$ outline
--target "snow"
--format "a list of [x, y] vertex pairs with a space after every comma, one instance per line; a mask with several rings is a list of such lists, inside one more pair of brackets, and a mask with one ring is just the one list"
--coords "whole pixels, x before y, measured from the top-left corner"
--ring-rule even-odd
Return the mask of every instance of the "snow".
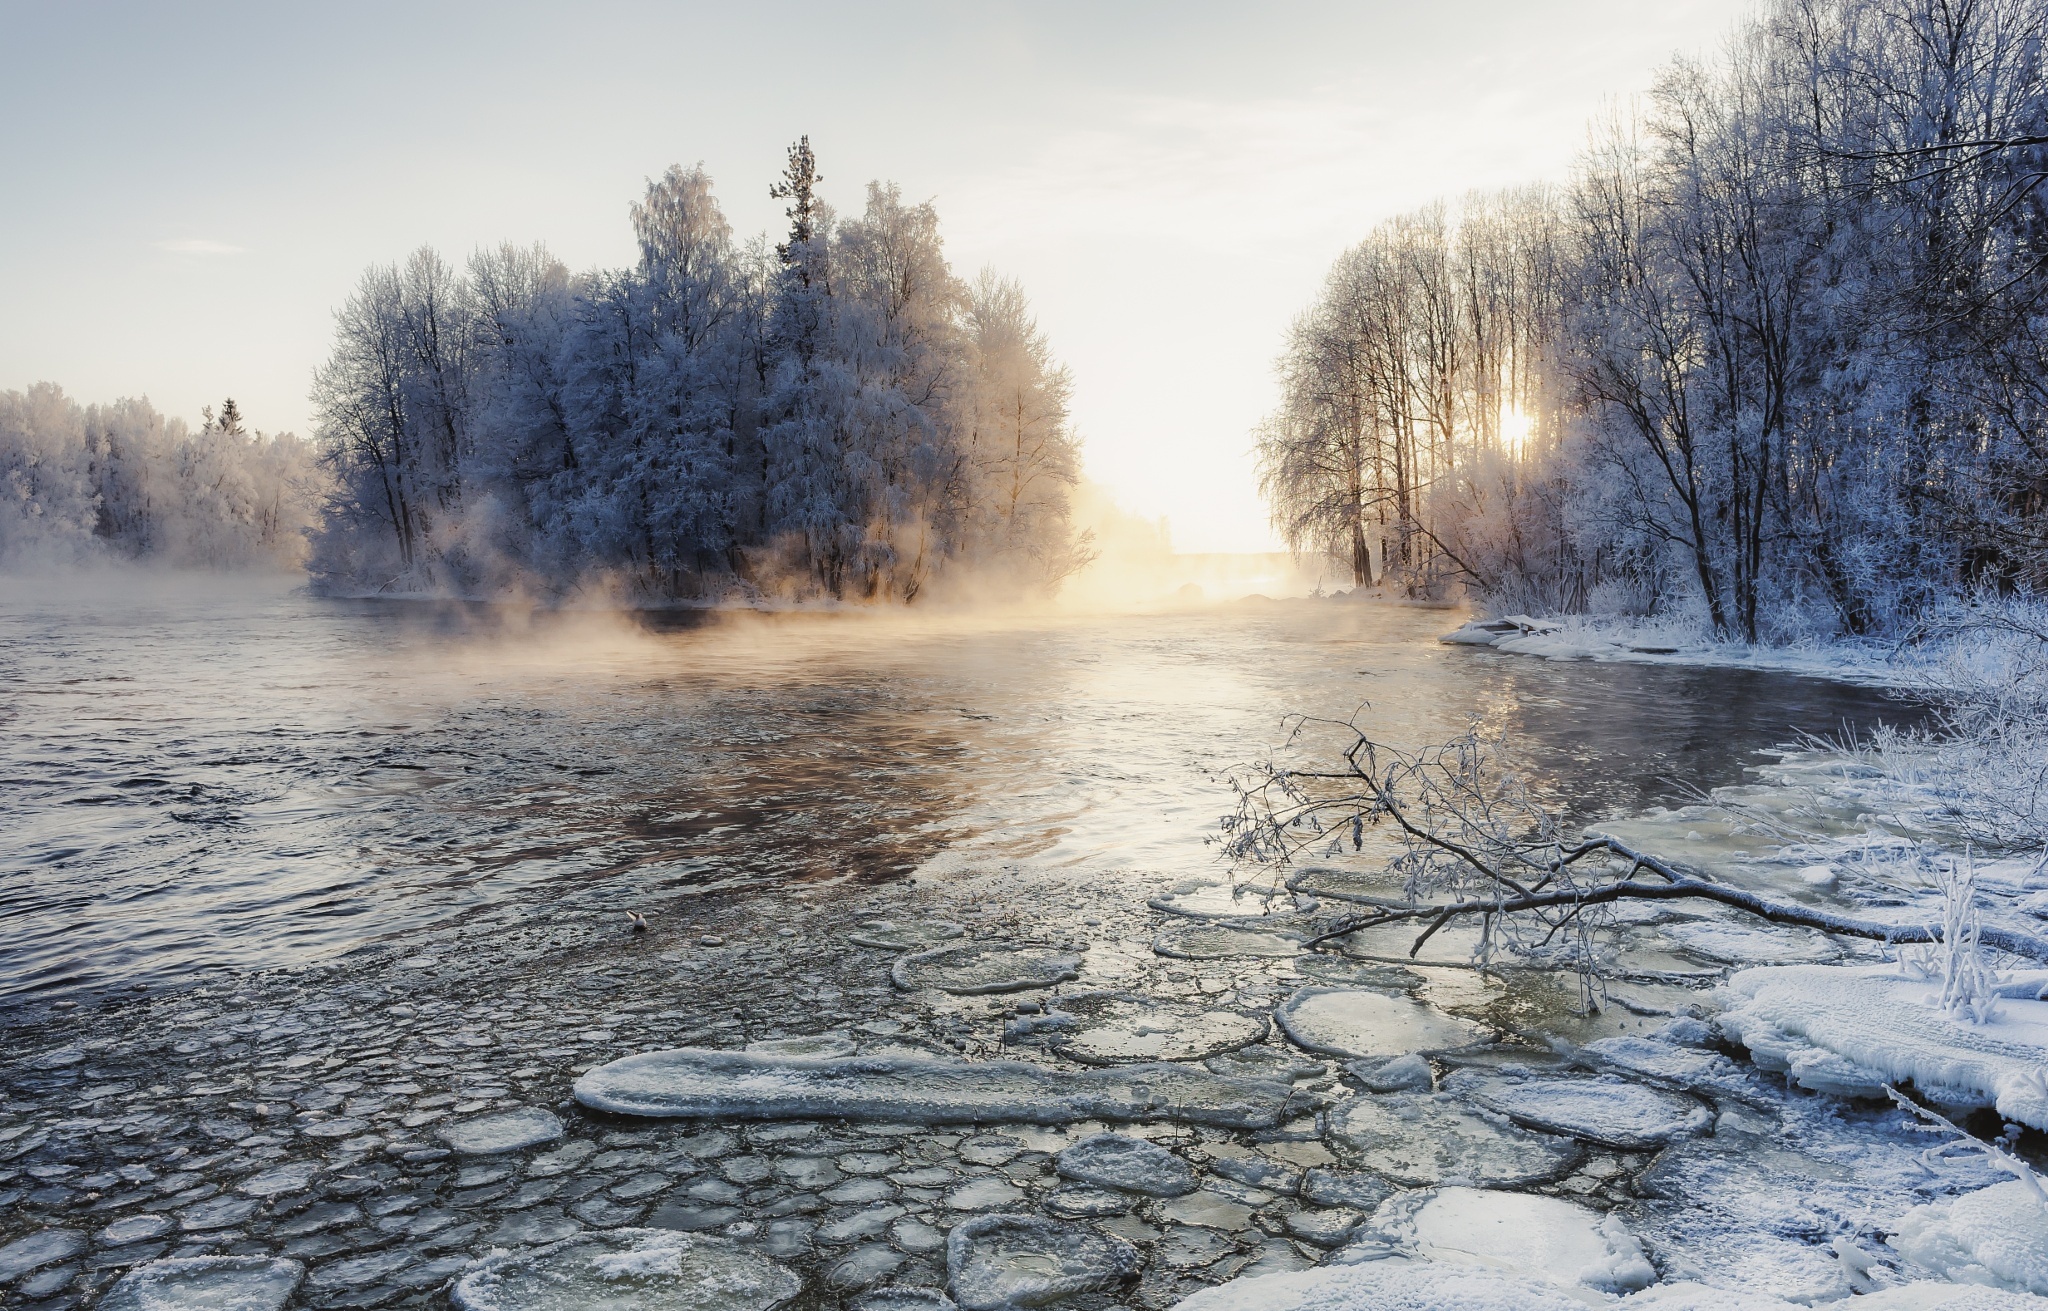
[[451, 1290], [451, 1304], [460, 1311], [769, 1311], [787, 1305], [801, 1289], [801, 1279], [784, 1267], [726, 1239], [657, 1229], [624, 1229], [583, 1235], [527, 1252], [493, 1255], [472, 1266]]
[[1856, 1311], [2048, 1311], [2048, 1300], [2028, 1294], [1931, 1281], [1918, 1281], [1857, 1298], [1850, 1306]]
[[1274, 1017], [1288, 1037], [1304, 1049], [1325, 1054], [1359, 1058], [1456, 1049], [1488, 1039], [1490, 1033], [1476, 1024], [1442, 1014], [1411, 998], [1363, 989], [1310, 986], [1297, 991], [1276, 1009]]
[[509, 1152], [562, 1139], [565, 1131], [562, 1122], [553, 1112], [543, 1108], [527, 1107], [456, 1123], [442, 1128], [438, 1135], [458, 1153], [477, 1155]]
[[1054, 1167], [1061, 1176], [1085, 1184], [1160, 1197], [1180, 1196], [1195, 1190], [1197, 1183], [1191, 1168], [1171, 1151], [1145, 1140], [1107, 1133], [1090, 1136], [1056, 1154]]
[[1595, 1144], [1627, 1151], [1652, 1149], [1706, 1130], [1714, 1119], [1710, 1108], [1683, 1094], [1607, 1077], [1601, 1078], [1487, 1079], [1458, 1080], [1454, 1086], [1482, 1105], [1505, 1115], [1525, 1127], [1566, 1135]]
[[575, 1099], [591, 1109], [617, 1114], [660, 1117], [803, 1119], [825, 1117], [917, 1123], [1066, 1123], [1090, 1119], [1120, 1120], [1167, 1119], [1234, 1128], [1272, 1128], [1287, 1107], [1290, 1091], [1286, 1085], [1217, 1076], [1181, 1065], [1145, 1064], [1066, 1072], [1018, 1062], [980, 1062], [921, 1056], [805, 1058], [689, 1048], [629, 1056], [585, 1072], [575, 1083]]
[[1888, 644], [1835, 641], [1794, 646], [1777, 646], [1705, 640], [1690, 632], [1664, 631], [1629, 621], [1607, 622], [1588, 616], [1570, 616], [1555, 620], [1518, 615], [1496, 620], [1472, 621], [1438, 639], [1444, 644], [1489, 647], [1499, 651], [1548, 659], [1660, 664], [1783, 672], [1867, 685], [1891, 686], [1905, 681], [1911, 671], [1896, 662], [1894, 649]]
[[1080, 1017], [1078, 1023], [1057, 1032], [1050, 1042], [1058, 1054], [1086, 1064], [1113, 1064], [1138, 1061], [1192, 1061], [1217, 1056], [1263, 1040], [1271, 1028], [1265, 1019], [1227, 1010], [1203, 1009], [1133, 997], [1067, 998], [1068, 1011]]
[[1327, 1133], [1333, 1145], [1349, 1152], [1357, 1165], [1409, 1186], [1460, 1183], [1481, 1186], [1513, 1186], [1559, 1177], [1577, 1163], [1582, 1151], [1571, 1139], [1520, 1129], [1504, 1118], [1464, 1106], [1447, 1095], [1392, 1094], [1362, 1097], [1327, 1112]]
[[96, 1305], [105, 1311], [282, 1311], [304, 1280], [304, 1267], [297, 1261], [258, 1256], [211, 1256], [158, 1260], [129, 1271]]
[[975, 943], [913, 954], [899, 958], [891, 968], [891, 977], [897, 987], [910, 991], [929, 987], [957, 995], [986, 995], [1042, 988], [1077, 978], [1081, 957], [1071, 952], [1011, 948], [995, 944]]
[[1875, 966], [1778, 966], [1740, 970], [1722, 989], [1728, 1006], [1716, 1021], [1723, 1032], [1749, 1049], [1759, 1067], [1787, 1073], [1794, 1082], [1815, 1091], [1857, 1096], [1881, 1095], [1884, 1083], [1911, 1083], [1933, 1099], [1952, 1106], [1993, 1106], [2009, 1120], [2048, 1129], [2048, 1002], [2023, 998], [2002, 999], [1996, 1019], [1982, 1026], [1944, 1015], [1936, 1008], [1941, 984], [1905, 978], [1892, 965]]
[[1438, 1262], [1489, 1266], [1528, 1279], [1567, 1286], [1576, 1285], [1607, 1293], [1621, 1293], [1645, 1287], [1657, 1278], [1639, 1243], [1619, 1219], [1557, 1198], [1461, 1187], [1398, 1194], [1384, 1202], [1372, 1216], [1368, 1233], [1377, 1242]]
[[954, 1227], [946, 1242], [949, 1291], [963, 1311], [1000, 1311], [1045, 1305], [1082, 1292], [1113, 1288], [1136, 1276], [1140, 1265], [1137, 1250], [1124, 1240], [1104, 1235], [1083, 1224], [1053, 1222], [1035, 1216], [997, 1215], [972, 1219]]
[[1889, 1242], [1908, 1259], [1953, 1281], [1990, 1285], [2011, 1290], [2048, 1294], [2048, 1207], [2018, 1179], [1916, 1208], [1903, 1216]]
[[1171, 1311], [1585, 1311], [1586, 1301], [1567, 1292], [1532, 1286], [1528, 1281], [1472, 1267], [1390, 1259], [1361, 1265], [1332, 1266], [1232, 1281], [1200, 1291], [1174, 1305]]

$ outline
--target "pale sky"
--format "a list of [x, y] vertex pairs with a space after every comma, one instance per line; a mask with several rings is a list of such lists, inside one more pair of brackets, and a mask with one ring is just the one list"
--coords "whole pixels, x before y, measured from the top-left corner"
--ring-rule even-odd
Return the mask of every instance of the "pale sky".
[[1088, 472], [1135, 513], [1168, 517], [1181, 550], [1267, 550], [1273, 543], [1255, 487], [1250, 431], [1275, 400], [1271, 366], [1291, 317], [1312, 297], [1330, 260], [1384, 216], [1466, 189], [1565, 177], [1592, 115], [1644, 89], [1672, 53], [1711, 51], [1748, 4], [1722, 0], [1449, 0], [1439, 3], [627, 4], [0, 3], [0, 390], [49, 379], [84, 401], [139, 394], [193, 421], [202, 405], [233, 394], [254, 426], [310, 433], [309, 376], [327, 351], [332, 314], [364, 268], [430, 242], [458, 260], [481, 243], [543, 240], [572, 266], [625, 266], [633, 257], [626, 208], [669, 162], [704, 162], [740, 235], [781, 226], [780, 205], [766, 196], [789, 140], [810, 133], [833, 203], [855, 211], [869, 178], [895, 179], [909, 198], [936, 201], [957, 273], [989, 265], [1022, 279], [1059, 354], [1072, 367]]

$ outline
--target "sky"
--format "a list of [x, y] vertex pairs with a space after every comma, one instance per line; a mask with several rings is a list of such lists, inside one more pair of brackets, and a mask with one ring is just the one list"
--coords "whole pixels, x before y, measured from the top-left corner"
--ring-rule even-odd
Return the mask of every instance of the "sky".
[[1088, 474], [1133, 514], [1169, 518], [1175, 546], [1193, 552], [1275, 548], [1257, 492], [1252, 430], [1276, 399], [1272, 360], [1333, 259], [1383, 218], [1472, 189], [1567, 178], [1590, 119], [1642, 93], [1673, 54], [1710, 54], [1749, 5], [1728, 0], [1304, 0], [1300, 3], [639, 3], [249, 5], [0, 1], [0, 354], [0, 390], [51, 380], [86, 402], [140, 395], [185, 418], [231, 394], [256, 428], [312, 433], [309, 379], [329, 348], [333, 315], [365, 268], [431, 243], [453, 258], [498, 241], [543, 241], [573, 267], [631, 263], [628, 205], [669, 163], [704, 163], [739, 234], [779, 229], [784, 219], [767, 192], [794, 137], [811, 136], [831, 203], [856, 212], [871, 178], [937, 204], [956, 272], [991, 266], [1022, 281], [1076, 385], [1074, 411]]

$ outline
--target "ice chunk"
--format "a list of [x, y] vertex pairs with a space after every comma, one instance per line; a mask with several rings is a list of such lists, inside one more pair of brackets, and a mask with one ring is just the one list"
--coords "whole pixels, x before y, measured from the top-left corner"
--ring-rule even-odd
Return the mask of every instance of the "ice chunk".
[[1147, 900], [1148, 907], [1167, 913], [1205, 919], [1252, 919], [1294, 909], [1294, 897], [1269, 883], [1234, 884], [1225, 882], [1189, 880]]
[[2016, 1180], [1912, 1209], [1901, 1218], [1890, 1244], [1908, 1259], [1953, 1281], [1990, 1285], [2011, 1290], [2048, 1294], [2048, 1211], [2022, 1181]]
[[963, 1311], [993, 1311], [1042, 1306], [1082, 1292], [1111, 1289], [1137, 1276], [1140, 1260], [1130, 1243], [1100, 1233], [1085, 1225], [1050, 1221], [1035, 1216], [995, 1215], [967, 1221], [953, 1228], [947, 1243], [948, 1288]]
[[787, 1268], [726, 1239], [659, 1229], [623, 1229], [577, 1237], [523, 1253], [493, 1255], [471, 1266], [451, 1291], [451, 1304], [460, 1311], [766, 1311], [786, 1305], [801, 1289], [801, 1280]]
[[848, 1304], [848, 1311], [958, 1311], [957, 1303], [937, 1290], [922, 1288], [887, 1288], [866, 1293]]
[[105, 1311], [281, 1311], [297, 1291], [304, 1277], [304, 1267], [297, 1261], [258, 1256], [211, 1256], [157, 1260], [128, 1272], [96, 1305]]
[[1193, 1191], [1198, 1185], [1191, 1168], [1173, 1152], [1145, 1140], [1107, 1133], [1090, 1136], [1056, 1154], [1055, 1163], [1058, 1174], [1082, 1183], [1158, 1197], [1176, 1197]]
[[846, 935], [848, 940], [857, 945], [880, 949], [913, 951], [928, 949], [962, 936], [964, 930], [958, 925], [941, 921], [898, 923], [886, 920], [875, 920], [864, 923]]
[[87, 1248], [87, 1239], [81, 1232], [64, 1229], [43, 1229], [0, 1247], [0, 1282], [9, 1281], [29, 1272], [70, 1258]]
[[1199, 1061], [1265, 1039], [1270, 1027], [1265, 1019], [1227, 1010], [1198, 1008], [1134, 997], [1099, 996], [1067, 999], [1066, 1008], [1079, 1022], [1056, 1031], [1051, 1044], [1060, 1055], [1088, 1064], [1112, 1064], [1139, 1061]]
[[958, 995], [985, 995], [1042, 988], [1077, 978], [1080, 955], [1046, 949], [1014, 948], [992, 943], [975, 943], [923, 952], [899, 958], [892, 967], [891, 976], [896, 986], [905, 990], [932, 988]]
[[1766, 965], [1822, 962], [1836, 958], [1840, 950], [1822, 935], [1802, 928], [1782, 928], [1706, 920], [1664, 924], [1657, 932], [1687, 952], [1716, 961], [1740, 965]]
[[1392, 1056], [1460, 1048], [1486, 1039], [1491, 1035], [1478, 1025], [1439, 1013], [1410, 998], [1364, 989], [1310, 986], [1299, 990], [1278, 1007], [1274, 1016], [1287, 1036], [1306, 1050], [1347, 1057]]
[[1506, 1119], [1463, 1107], [1445, 1095], [1395, 1094], [1363, 1097], [1328, 1112], [1328, 1133], [1334, 1144], [1350, 1150], [1358, 1165], [1407, 1185], [1433, 1185], [1450, 1181], [1482, 1186], [1514, 1186], [1554, 1178], [1567, 1172], [1580, 1159], [1581, 1149], [1570, 1139], [1520, 1129]]
[[1279, 959], [1293, 957], [1302, 951], [1302, 936], [1293, 933], [1225, 924], [1189, 924], [1166, 929], [1155, 937], [1153, 947], [1155, 954], [1172, 958], [1203, 960], [1243, 957]]
[[1448, 1187], [1437, 1190], [1406, 1193], [1389, 1198], [1372, 1215], [1369, 1234], [1380, 1242], [1442, 1262], [1485, 1265], [1556, 1285], [1578, 1285], [1611, 1294], [1643, 1288], [1657, 1278], [1640, 1245], [1620, 1220], [1556, 1198], [1464, 1187]]
[[1117, 1120], [1169, 1119], [1234, 1128], [1272, 1128], [1286, 1109], [1291, 1089], [1279, 1084], [1223, 1077], [1172, 1064], [1131, 1065], [1066, 1073], [1020, 1062], [974, 1062], [936, 1057], [899, 1056], [822, 1059], [685, 1048], [626, 1057], [586, 1072], [574, 1085], [576, 1100], [595, 1110], [639, 1116], [777, 1119], [826, 1117], [918, 1123], [1067, 1123], [1094, 1118]]
[[1712, 1112], [1693, 1097], [1608, 1077], [1604, 1078], [1475, 1079], [1457, 1081], [1479, 1104], [1501, 1113], [1524, 1126], [1622, 1150], [1651, 1149], [1704, 1131], [1712, 1122]]
[[1802, 1087], [1845, 1095], [1881, 1095], [1883, 1084], [1911, 1082], [1951, 1105], [1992, 1105], [2007, 1119], [2048, 1130], [2048, 1005], [2048, 1001], [2004, 998], [1993, 1022], [1979, 1026], [1938, 1011], [1940, 985], [1904, 978], [1891, 966], [1784, 966], [1740, 970], [1723, 987], [1728, 1007], [1716, 1020], [1723, 1032], [1749, 1048], [1758, 1066], [1784, 1072]]
[[544, 1108], [524, 1107], [514, 1110], [464, 1121], [443, 1127], [439, 1132], [441, 1139], [457, 1152], [475, 1155], [509, 1152], [558, 1140], [564, 1136], [564, 1125], [554, 1113]]
[[843, 1031], [821, 1034], [759, 1040], [747, 1043], [744, 1050], [754, 1053], [809, 1057], [841, 1057], [853, 1055], [857, 1047], [850, 1036]]
[[1359, 1061], [1350, 1063], [1346, 1068], [1367, 1090], [1377, 1093], [1432, 1091], [1435, 1086], [1435, 1074], [1428, 1062], [1418, 1055], [1410, 1054], [1384, 1061]]
[[1516, 1277], [1469, 1266], [1406, 1261], [1397, 1258], [1356, 1265], [1325, 1266], [1307, 1270], [1237, 1279], [1200, 1291], [1174, 1305], [1171, 1311], [1587, 1311], [1582, 1297]]
[[1320, 1076], [1329, 1072], [1328, 1063], [1306, 1060], [1290, 1049], [1259, 1044], [1209, 1058], [1203, 1062], [1205, 1068], [1219, 1075], [1260, 1080], [1286, 1082]]
[[1584, 1045], [1579, 1056], [1597, 1066], [1662, 1084], [1717, 1093], [1737, 1092], [1747, 1081], [1741, 1068], [1721, 1054], [1633, 1035], [1607, 1037]]

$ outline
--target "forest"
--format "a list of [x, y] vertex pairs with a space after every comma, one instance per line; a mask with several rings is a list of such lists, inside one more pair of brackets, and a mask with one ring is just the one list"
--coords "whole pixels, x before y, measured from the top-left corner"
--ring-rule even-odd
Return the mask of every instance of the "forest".
[[2031, 593], [2048, 580], [2048, 231], [2048, 85], [2041, 62], [2048, 10], [2027, 0], [1779, 0], [1739, 28], [1716, 59], [1669, 64], [1646, 99], [1597, 121], [1569, 182], [1466, 197], [1389, 219], [1340, 257], [1292, 330], [1278, 365], [1283, 398], [1259, 433], [1260, 476], [1276, 527], [1296, 550], [1334, 556], [1357, 583], [1416, 597], [1474, 593], [1498, 610], [1692, 618], [1721, 637], [1752, 641], [1902, 633], [1959, 595]]
[[473, 594], [601, 588], [633, 600], [751, 595], [912, 602], [942, 578], [971, 573], [977, 590], [1022, 594], [1051, 587], [1089, 557], [1069, 525], [1068, 492], [1078, 478], [1078, 452], [1068, 416], [1069, 383], [1016, 284], [986, 272], [970, 285], [949, 269], [932, 205], [907, 203], [894, 185], [870, 184], [860, 216], [839, 218], [817, 193], [818, 165], [807, 138], [793, 146], [773, 196], [788, 201], [785, 239], [736, 244], [703, 169], [670, 168], [630, 210], [640, 258], [634, 268], [573, 274], [542, 247], [485, 249], [458, 271], [430, 250], [367, 272], [337, 319], [335, 351], [315, 379], [320, 441], [336, 482], [311, 554], [313, 575], [330, 589]]

